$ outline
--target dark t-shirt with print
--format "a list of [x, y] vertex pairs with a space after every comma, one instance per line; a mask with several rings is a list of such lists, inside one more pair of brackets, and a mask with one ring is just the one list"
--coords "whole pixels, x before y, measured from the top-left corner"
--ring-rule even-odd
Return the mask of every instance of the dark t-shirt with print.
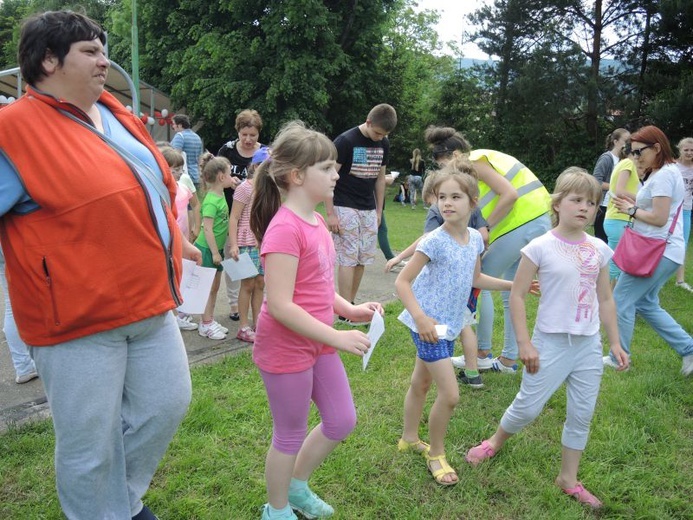
[[372, 210], [376, 209], [375, 185], [382, 166], [387, 165], [389, 153], [389, 142], [387, 138], [377, 142], [363, 135], [358, 126], [339, 135], [334, 141], [338, 154], [337, 162], [341, 165], [339, 172], [339, 179], [336, 184], [333, 202], [335, 206], [347, 207], [359, 210]]
[[[225, 143], [219, 150], [217, 156], [225, 157], [231, 162], [231, 175], [244, 181], [249, 175], [247, 170], [253, 157], [244, 157], [238, 152], [237, 147], [238, 139]], [[234, 189], [230, 188], [224, 188], [224, 194], [230, 211], [233, 204], [233, 199]]]

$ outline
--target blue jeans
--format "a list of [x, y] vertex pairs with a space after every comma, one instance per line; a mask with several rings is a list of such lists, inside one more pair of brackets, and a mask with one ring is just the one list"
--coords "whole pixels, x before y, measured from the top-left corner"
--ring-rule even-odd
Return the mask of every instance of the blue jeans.
[[167, 312], [151, 318], [49, 347], [30, 347], [46, 392], [52, 414], [56, 439], [55, 465], [58, 494], [63, 511], [69, 519], [99, 519], [128, 520], [142, 510], [141, 498], [146, 491], [161, 459], [186, 412], [191, 396], [191, 384], [185, 347], [173, 313]]
[[[621, 238], [628, 223], [628, 220], [610, 219], [606, 219], [604, 222], [604, 229], [608, 238], [608, 245], [614, 252]], [[621, 271], [611, 259], [609, 265], [609, 269], [610, 279], [615, 279], [619, 277], [621, 273]]]
[[5, 311], [3, 329], [9, 349], [17, 378], [35, 371], [34, 363], [29, 354], [28, 348], [19, 335], [17, 327], [14, 318], [8, 291], [8, 285], [5, 270], [5, 259], [2, 251], [0, 248], [0, 282], [4, 297]]
[[684, 234], [685, 248], [687, 249], [689, 241], [691, 229], [691, 217], [693, 212], [690, 210], [682, 210], [682, 215], [684, 227]]
[[623, 349], [630, 355], [636, 313], [640, 315], [654, 330], [660, 337], [682, 357], [693, 354], [693, 339], [674, 319], [671, 315], [661, 307], [659, 300], [659, 292], [668, 279], [675, 273], [680, 265], [666, 258], [662, 258], [653, 275], [647, 278], [632, 276], [622, 272], [614, 289], [614, 299], [616, 304], [620, 342]]
[[[482, 258], [481, 271], [487, 275], [513, 281], [521, 256], [520, 250], [533, 239], [546, 233], [551, 229], [550, 215], [546, 214], [519, 227], [494, 241]], [[482, 291], [479, 303], [479, 320], [477, 331], [479, 350], [490, 351], [494, 318], [493, 300], [489, 291]], [[509, 292], [502, 292], [504, 311], [504, 347], [501, 355], [507, 359], [516, 360], [518, 356], [518, 349], [509, 308]]]

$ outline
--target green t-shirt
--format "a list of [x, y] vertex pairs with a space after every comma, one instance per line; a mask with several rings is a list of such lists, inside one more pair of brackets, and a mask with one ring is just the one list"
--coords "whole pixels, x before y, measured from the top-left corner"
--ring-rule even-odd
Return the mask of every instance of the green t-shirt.
[[[202, 218], [213, 218], [213, 231], [215, 238], [217, 249], [223, 249], [225, 244], [228, 233], [229, 219], [229, 209], [226, 200], [224, 196], [220, 196], [212, 192], [208, 192], [205, 197], [201, 207], [201, 212]], [[212, 250], [208, 245], [203, 229], [196, 240], [195, 244]]]

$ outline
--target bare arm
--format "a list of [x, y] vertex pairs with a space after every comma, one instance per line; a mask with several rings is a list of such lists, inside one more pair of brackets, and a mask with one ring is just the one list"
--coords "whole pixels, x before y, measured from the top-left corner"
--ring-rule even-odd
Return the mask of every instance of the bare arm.
[[209, 217], [203, 217], [203, 225], [204, 235], [206, 239], [208, 246], [212, 253], [213, 263], [217, 265], [221, 263], [222, 259], [217, 247], [216, 240], [214, 235], [213, 228], [214, 219]]
[[297, 257], [281, 253], [270, 253], [265, 256], [265, 278], [267, 293], [267, 304], [270, 315], [280, 323], [291, 330], [307, 338], [359, 356], [368, 350], [370, 341], [365, 333], [357, 330], [339, 331], [313, 317], [304, 309], [295, 303], [293, 299], [298, 263]]
[[190, 232], [191, 238], [190, 236], [191, 242], [195, 240], [199, 234], [201, 229], [201, 207], [199, 199], [197, 193], [193, 193], [190, 201], [190, 205], [192, 209], [193, 219], [193, 223]]
[[418, 238], [404, 250], [387, 262], [385, 269], [386, 272], [390, 271], [393, 266], [399, 263], [403, 260], [413, 255], [415, 251], [418, 244], [425, 234]]
[[626, 187], [628, 182], [630, 178], [631, 172], [630, 170], [622, 170], [618, 172], [614, 172], [612, 176], [616, 176], [615, 194], [620, 197], [626, 195], [631, 196], [634, 200], [636, 194], [631, 192], [627, 191]]
[[498, 202], [491, 213], [486, 219], [491, 228], [495, 226], [509, 214], [519, 196], [517, 192], [510, 182], [498, 172], [485, 160], [478, 160], [473, 162], [475, 168], [479, 176], [479, 180], [487, 184], [491, 190], [499, 196]]
[[531, 339], [527, 325], [527, 321], [525, 301], [537, 272], [539, 268], [523, 254], [521, 258], [510, 293], [510, 297], [509, 301], [512, 321], [519, 349], [519, 355], [528, 373], [533, 374], [539, 370], [539, 356], [537, 350], [531, 342]]
[[238, 200], [234, 200], [234, 201], [229, 219], [229, 253], [233, 259], [237, 261], [239, 252], [238, 239], [238, 223], [241, 217], [242, 212], [245, 207], [243, 203]]
[[[666, 225], [671, 207], [671, 197], [654, 197], [651, 212], [640, 208], [636, 212], [634, 219], [651, 225], [659, 227]], [[618, 197], [614, 199], [614, 204], [621, 213], [627, 213], [628, 209], [634, 205], [632, 201], [625, 197]]]

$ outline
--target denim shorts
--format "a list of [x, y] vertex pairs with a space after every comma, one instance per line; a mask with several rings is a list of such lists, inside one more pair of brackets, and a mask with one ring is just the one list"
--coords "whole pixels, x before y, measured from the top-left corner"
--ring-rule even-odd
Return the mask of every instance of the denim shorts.
[[454, 350], [454, 340], [448, 340], [440, 338], [437, 343], [429, 343], [422, 340], [417, 332], [410, 330], [411, 335], [417, 350], [417, 355], [423, 362], [433, 362], [452, 357]]

